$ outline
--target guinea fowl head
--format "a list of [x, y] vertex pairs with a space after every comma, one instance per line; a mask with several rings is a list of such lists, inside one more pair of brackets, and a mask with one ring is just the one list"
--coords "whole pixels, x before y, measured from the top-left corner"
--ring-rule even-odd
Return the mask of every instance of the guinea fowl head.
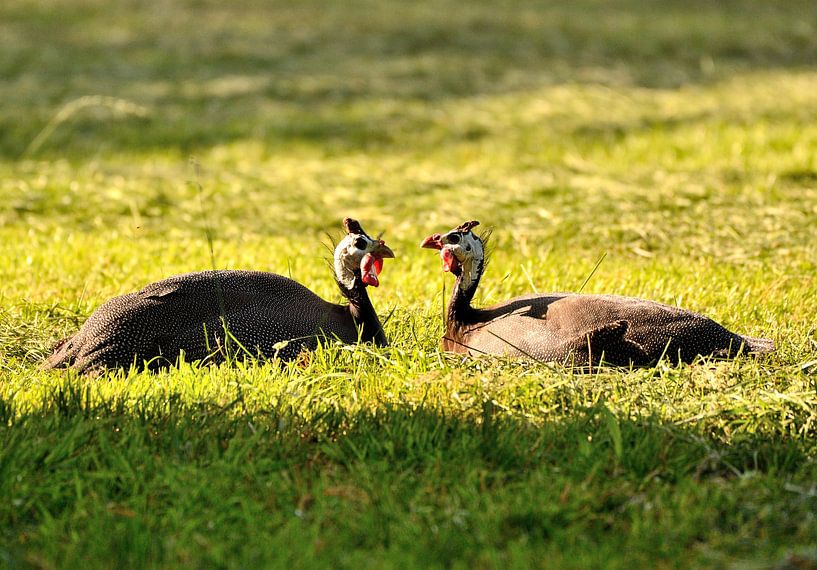
[[357, 220], [350, 218], [345, 218], [343, 222], [347, 234], [337, 245], [334, 252], [334, 268], [337, 280], [345, 288], [351, 290], [358, 284], [376, 286], [380, 285], [378, 276], [382, 269], [383, 259], [395, 257], [393, 251], [380, 239], [371, 238], [362, 228]]
[[485, 254], [483, 240], [470, 230], [480, 223], [476, 221], [468, 221], [444, 234], [434, 234], [427, 237], [421, 242], [421, 247], [439, 250], [443, 265], [443, 270], [451, 273], [460, 279], [462, 288], [469, 289], [471, 285], [477, 281], [484, 265], [484, 258]]

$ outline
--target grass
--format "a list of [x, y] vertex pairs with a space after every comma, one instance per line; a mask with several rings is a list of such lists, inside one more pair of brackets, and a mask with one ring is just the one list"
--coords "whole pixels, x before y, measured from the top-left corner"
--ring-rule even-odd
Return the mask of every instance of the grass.
[[[817, 68], [817, 5], [810, 1], [644, 2], [348, 2], [103, 2], [99, 0], [8, 0], [0, 6], [0, 416], [0, 563], [8, 567], [264, 566], [268, 567], [793, 566], [817, 562], [817, 318]], [[182, 367], [158, 375], [115, 373], [93, 380], [36, 369], [56, 339], [71, 333], [105, 300], [170, 275], [213, 266], [205, 232], [211, 231], [217, 267], [261, 269], [290, 275], [326, 298], [338, 298], [325, 264], [324, 232], [338, 233], [343, 215], [357, 216], [371, 232], [382, 231], [399, 258], [387, 264], [373, 302], [388, 321], [389, 348], [327, 346], [293, 366], [244, 363], [234, 368]], [[494, 254], [477, 299], [486, 304], [536, 290], [578, 290], [605, 254], [583, 291], [641, 296], [700, 311], [745, 334], [775, 338], [779, 348], [772, 357], [637, 370], [600, 369], [585, 375], [548, 365], [491, 359], [461, 360], [438, 351], [445, 277], [434, 255], [417, 247], [423, 236], [475, 218], [494, 230]]]

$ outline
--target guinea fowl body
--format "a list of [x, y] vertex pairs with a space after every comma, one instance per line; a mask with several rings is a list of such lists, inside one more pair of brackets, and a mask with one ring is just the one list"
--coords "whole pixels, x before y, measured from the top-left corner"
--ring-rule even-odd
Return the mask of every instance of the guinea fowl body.
[[470, 231], [479, 222], [467, 222], [444, 235], [435, 234], [425, 239], [421, 246], [439, 250], [446, 271], [454, 273], [457, 279], [447, 313], [446, 332], [441, 344], [444, 350], [475, 355], [485, 354], [528, 357], [543, 361], [552, 361], [575, 366], [585, 366], [603, 361], [615, 365], [651, 365], [664, 356], [676, 362], [690, 362], [699, 356], [733, 357], [743, 352], [762, 353], [775, 349], [771, 340], [746, 337], [732, 332], [705, 316], [686, 310], [643, 299], [610, 295], [589, 295], [562, 293], [523, 296], [485, 309], [472, 308], [471, 303], [485, 267], [483, 241]]
[[[371, 342], [383, 347], [388, 342], [358, 271], [351, 262], [337, 264], [336, 272], [348, 267], [348, 275], [336, 275], [342, 293], [349, 301], [348, 306], [327, 302], [298, 282], [283, 276], [266, 272], [233, 270], [196, 272], [172, 277], [149, 285], [137, 292], [113, 298], [98, 308], [75, 335], [58, 344], [54, 353], [43, 365], [45, 369], [71, 367], [82, 373], [134, 366], [155, 369], [174, 364], [183, 352], [186, 361], [224, 362], [228, 356], [291, 359], [304, 350], [315, 349], [320, 338], [337, 339], [344, 343]], [[383, 242], [372, 245], [367, 242], [366, 247], [382, 256], [394, 257]], [[357, 225], [357, 229], [368, 241], [374, 243]], [[343, 241], [336, 251], [336, 262], [341, 248]], [[362, 254], [351, 260], [357, 262]]]
[[690, 362], [700, 355], [732, 357], [743, 351], [761, 352], [773, 349], [771, 341], [742, 336], [728, 330], [716, 322], [700, 314], [648, 300], [610, 295], [586, 295], [566, 293], [556, 293], [547, 295], [530, 295], [513, 299], [495, 306], [450, 316], [442, 348], [449, 351], [529, 357], [542, 361], [550, 361], [583, 366], [603, 360], [609, 364], [642, 366], [652, 364], [664, 356], [675, 361]]

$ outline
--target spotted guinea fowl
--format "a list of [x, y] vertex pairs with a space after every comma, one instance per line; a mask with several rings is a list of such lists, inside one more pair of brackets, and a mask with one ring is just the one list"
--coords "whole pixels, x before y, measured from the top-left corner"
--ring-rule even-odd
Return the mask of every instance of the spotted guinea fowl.
[[395, 256], [382, 240], [370, 238], [355, 219], [346, 218], [343, 223], [348, 233], [334, 250], [334, 274], [341, 292], [349, 303], [344, 305], [327, 302], [296, 281], [273, 273], [234, 270], [204, 271], [175, 276], [149, 285], [140, 291], [111, 299], [96, 310], [76, 334], [58, 344], [54, 353], [43, 365], [45, 369], [70, 367], [82, 372], [100, 372], [107, 368], [146, 367], [153, 370], [174, 363], [183, 351], [186, 361], [222, 362], [231, 353], [270, 358], [292, 359], [303, 350], [314, 348], [321, 337], [336, 338], [345, 343], [372, 342], [379, 346], [387, 346], [387, 339], [367, 293], [367, 285], [378, 286], [383, 259]]
[[568, 293], [525, 295], [485, 309], [472, 308], [471, 303], [485, 268], [484, 240], [471, 231], [479, 222], [471, 220], [444, 234], [434, 234], [422, 241], [421, 247], [439, 250], [444, 270], [456, 275], [456, 283], [448, 308], [442, 349], [461, 353], [526, 356], [543, 361], [553, 361], [580, 366], [602, 361], [615, 365], [649, 365], [665, 355], [675, 361], [690, 362], [700, 355], [731, 357], [743, 352], [764, 353], [774, 349], [774, 341], [737, 335], [707, 317], [689, 311], [642, 299], [610, 295], [587, 295]]

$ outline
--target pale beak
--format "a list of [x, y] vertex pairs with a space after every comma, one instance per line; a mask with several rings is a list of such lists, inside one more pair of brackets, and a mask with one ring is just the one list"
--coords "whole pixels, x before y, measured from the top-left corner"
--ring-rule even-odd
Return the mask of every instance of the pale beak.
[[387, 246], [383, 240], [379, 240], [378, 244], [372, 252], [372, 254], [383, 259], [384, 258], [395, 258], [394, 252]]
[[426, 248], [438, 250], [442, 249], [444, 245], [441, 240], [441, 235], [437, 233], [429, 236], [424, 239], [420, 245], [422, 248]]

